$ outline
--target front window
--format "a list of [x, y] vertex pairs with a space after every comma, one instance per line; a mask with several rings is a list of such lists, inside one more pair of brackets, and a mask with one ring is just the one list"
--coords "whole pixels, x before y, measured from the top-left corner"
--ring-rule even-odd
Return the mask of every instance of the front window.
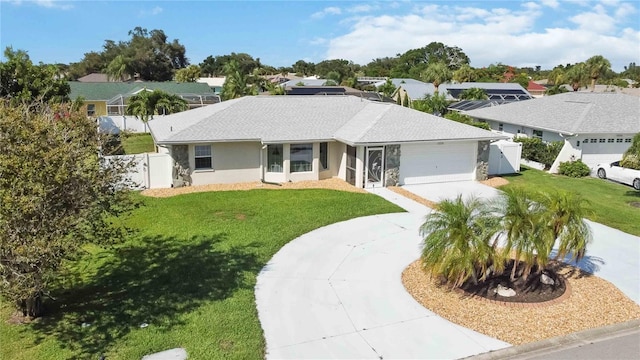
[[313, 151], [313, 144], [291, 144], [290, 147], [291, 162], [291, 166], [290, 170], [292, 173], [297, 172], [307, 172], [312, 171]]
[[503, 123], [499, 123], [498, 125], [498, 129], [499, 131], [503, 131], [504, 126]]
[[543, 132], [540, 130], [533, 130], [533, 137], [535, 137], [541, 139], [542, 139], [543, 135]]
[[320, 166], [322, 170], [327, 170], [328, 168], [328, 144], [327, 142], [323, 142], [319, 144], [319, 156]]
[[283, 173], [283, 144], [273, 144], [267, 146], [267, 159], [268, 165], [267, 170], [268, 172]]
[[89, 116], [93, 116], [95, 115], [95, 111], [96, 105], [94, 104], [88, 104], [87, 107], [87, 115]]
[[211, 145], [195, 145], [195, 170], [202, 169], [212, 169], [212, 152]]

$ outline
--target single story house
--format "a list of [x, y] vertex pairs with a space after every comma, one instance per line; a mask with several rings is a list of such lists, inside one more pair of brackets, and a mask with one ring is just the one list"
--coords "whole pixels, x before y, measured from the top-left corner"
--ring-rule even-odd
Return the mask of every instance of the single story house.
[[87, 107], [87, 115], [94, 117], [118, 115], [124, 115], [128, 98], [142, 91], [152, 91], [157, 89], [172, 94], [177, 95], [186, 100], [189, 104], [190, 108], [200, 107], [209, 104], [215, 103], [221, 100], [206, 83], [150, 82], [143, 82], [139, 81], [131, 82], [86, 82], [70, 81], [70, 98], [74, 100], [80, 97], [84, 99], [84, 103]]
[[536, 99], [463, 112], [475, 119], [489, 123], [493, 131], [512, 137], [522, 136], [539, 138], [544, 142], [563, 141], [564, 145], [551, 168], [551, 172], [556, 172], [560, 162], [565, 162], [574, 159], [580, 159], [591, 167], [599, 163], [620, 160], [625, 151], [630, 147], [633, 135], [640, 132], [640, 98], [633, 96], [617, 93], [570, 92]]
[[487, 175], [490, 142], [508, 137], [390, 103], [376, 102], [352, 96], [248, 96], [175, 114], [153, 118], [148, 124], [159, 152], [170, 154], [174, 165], [174, 187], [187, 183], [194, 185], [260, 181], [281, 183], [292, 181], [315, 180], [337, 177], [359, 187], [369, 187], [464, 180], [485, 179]]

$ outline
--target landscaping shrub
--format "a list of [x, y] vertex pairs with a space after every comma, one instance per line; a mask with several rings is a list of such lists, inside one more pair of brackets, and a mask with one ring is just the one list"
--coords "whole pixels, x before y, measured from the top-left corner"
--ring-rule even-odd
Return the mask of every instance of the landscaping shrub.
[[546, 168], [550, 168], [563, 146], [563, 142], [560, 141], [549, 143], [542, 142], [542, 140], [538, 138], [525, 138], [522, 137], [513, 139], [516, 142], [522, 143], [522, 153], [521, 157], [528, 160], [538, 162], [544, 164]]
[[561, 162], [559, 166], [559, 173], [563, 175], [576, 178], [588, 176], [590, 173], [589, 167], [580, 160], [575, 161]]
[[626, 151], [620, 164], [622, 166], [628, 168], [640, 170], [640, 132], [634, 136], [632, 144], [628, 150]]

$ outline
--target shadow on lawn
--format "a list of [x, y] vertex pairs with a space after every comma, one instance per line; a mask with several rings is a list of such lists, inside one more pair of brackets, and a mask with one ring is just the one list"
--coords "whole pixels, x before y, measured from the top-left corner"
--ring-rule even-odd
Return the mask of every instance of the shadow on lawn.
[[32, 325], [42, 340], [46, 336], [55, 336], [61, 344], [74, 352], [74, 357], [97, 357], [120, 339], [144, 323], [166, 330], [183, 323], [181, 314], [192, 311], [206, 301], [226, 299], [237, 289], [254, 287], [246, 277], [247, 272], [256, 273], [261, 266], [249, 246], [221, 250], [215, 245], [225, 240], [220, 236], [211, 238], [197, 237], [187, 241], [174, 238], [154, 237], [145, 239], [134, 245], [118, 249], [114, 256], [110, 256], [87, 283], [58, 294], [56, 301], [49, 305], [47, 317]]

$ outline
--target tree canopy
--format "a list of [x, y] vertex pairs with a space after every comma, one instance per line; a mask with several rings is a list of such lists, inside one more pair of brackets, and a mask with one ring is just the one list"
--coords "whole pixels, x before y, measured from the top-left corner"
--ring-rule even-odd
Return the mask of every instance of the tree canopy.
[[44, 64], [34, 65], [25, 51], [21, 50], [14, 51], [11, 47], [7, 47], [4, 52], [7, 62], [0, 62], [0, 97], [10, 100], [13, 104], [22, 103], [30, 103], [37, 98], [41, 103], [52, 102], [58, 103], [69, 100], [68, 96], [70, 91], [69, 85], [64, 79], [59, 76], [57, 67], [53, 65], [46, 65]]
[[141, 27], [137, 27], [127, 33], [131, 38], [126, 41], [105, 40], [102, 51], [85, 53], [84, 57], [79, 63], [71, 64], [69, 71], [69, 78], [74, 79], [95, 72], [106, 72], [113, 79], [138, 77], [148, 81], [167, 81], [172, 79], [175, 70], [186, 67], [190, 63], [186, 57], [186, 48], [176, 39], [170, 42], [164, 31], [156, 29], [150, 31]]
[[83, 245], [90, 242], [104, 244], [118, 240], [122, 234], [113, 223], [116, 217], [132, 207], [127, 195], [129, 182], [124, 176], [130, 164], [118, 159], [107, 160], [99, 154], [108, 139], [97, 132], [95, 122], [88, 118], [85, 113], [64, 105], [35, 106], [42, 111], [33, 112], [30, 104], [11, 105], [6, 101], [0, 101], [0, 163], [0, 273], [0, 294], [28, 316], [42, 316], [42, 301], [52, 283], [58, 279], [63, 261], [79, 254]]

